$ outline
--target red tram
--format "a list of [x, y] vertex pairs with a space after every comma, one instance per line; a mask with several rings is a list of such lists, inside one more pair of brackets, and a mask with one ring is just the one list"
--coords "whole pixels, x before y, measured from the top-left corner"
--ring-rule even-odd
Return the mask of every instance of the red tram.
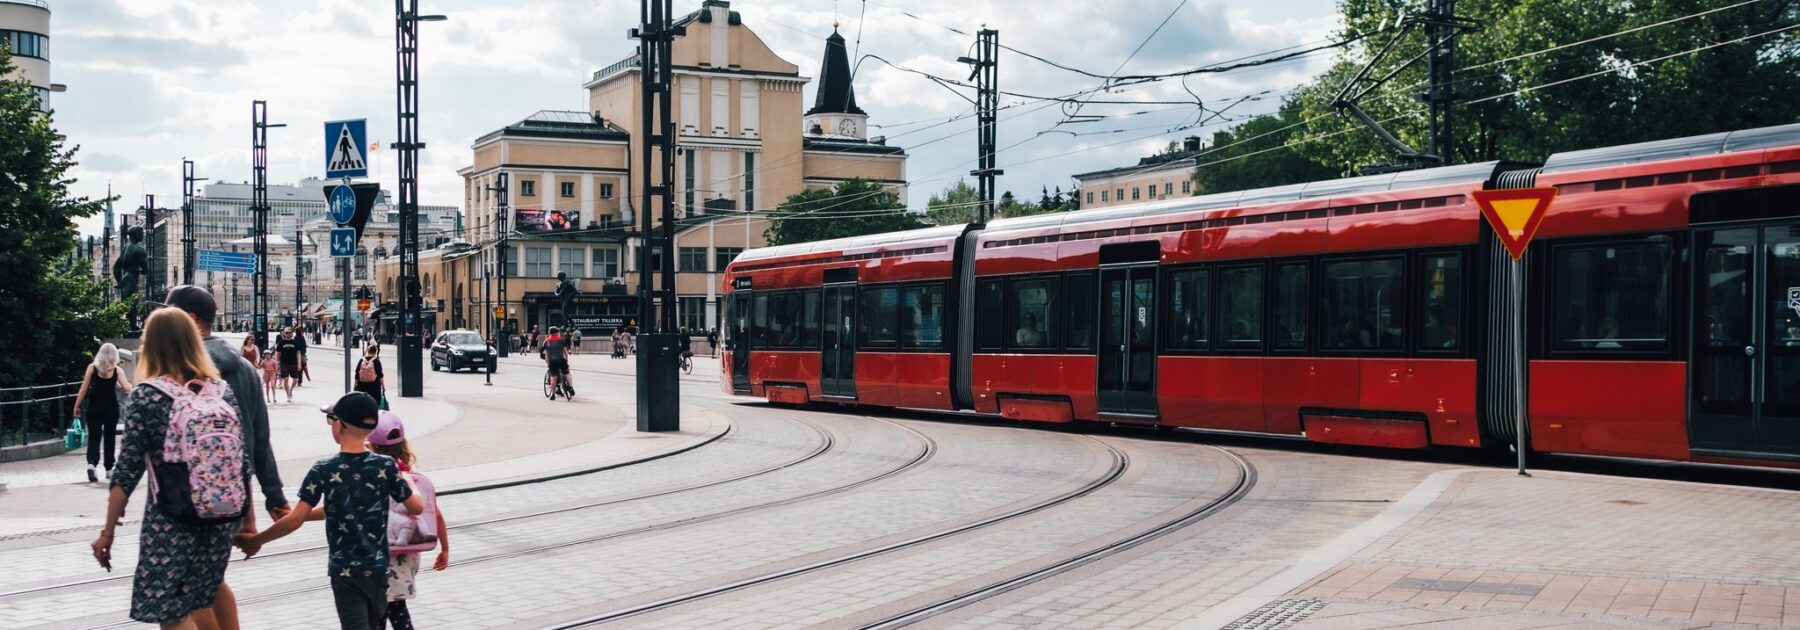
[[[1244, 191], [747, 251], [729, 266], [724, 387], [728, 392], [796, 405], [823, 402], [973, 412], [1038, 422], [1102, 421], [1291, 436], [1322, 442], [1400, 448], [1510, 445], [1522, 404], [1533, 451], [1774, 466], [1800, 466], [1800, 124], [1555, 154], [1540, 165], [1489, 162]], [[1559, 191], [1519, 273], [1490, 234], [1469, 191], [1554, 185]]]

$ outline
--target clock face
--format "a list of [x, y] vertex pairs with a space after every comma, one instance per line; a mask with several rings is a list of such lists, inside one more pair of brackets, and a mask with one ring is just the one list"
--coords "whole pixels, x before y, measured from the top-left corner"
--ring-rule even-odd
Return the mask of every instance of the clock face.
[[846, 119], [841, 121], [838, 126], [838, 131], [840, 135], [855, 135], [857, 131], [857, 124], [855, 121]]

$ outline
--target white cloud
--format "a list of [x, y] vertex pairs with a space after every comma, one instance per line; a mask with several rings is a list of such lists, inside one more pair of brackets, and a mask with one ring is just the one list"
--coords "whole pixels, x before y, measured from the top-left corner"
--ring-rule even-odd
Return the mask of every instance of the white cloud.
[[[384, 186], [395, 187], [394, 152], [394, 19], [389, 4], [344, 0], [297, 3], [247, 3], [222, 0], [61, 0], [52, 3], [53, 74], [70, 91], [52, 96], [59, 130], [83, 148], [76, 193], [98, 197], [111, 180], [125, 207], [135, 207], [146, 191], [168, 201], [179, 197], [181, 158], [195, 159], [201, 176], [229, 182], [249, 179], [249, 102], [269, 100], [270, 120], [291, 125], [270, 132], [270, 181], [282, 184], [317, 174], [322, 167], [322, 121], [365, 116], [383, 148], [372, 157]], [[454, 170], [471, 162], [469, 146], [476, 137], [542, 109], [587, 109], [581, 83], [597, 69], [632, 54], [636, 44], [624, 35], [638, 21], [638, 3], [627, 0], [422, 0], [422, 11], [449, 15], [449, 22], [422, 24], [421, 130], [428, 147], [421, 155], [421, 198], [427, 204], [461, 204], [461, 181]], [[999, 30], [1001, 43], [1095, 73], [1111, 73], [1180, 0], [1113, 2], [959, 0], [783, 1], [740, 0], [732, 6], [772, 49], [813, 77], [835, 15], [851, 48], [911, 68], [961, 80], [968, 69], [954, 60], [970, 52], [972, 33], [983, 25]], [[1099, 122], [1055, 126], [1065, 108], [1030, 102], [1002, 111], [999, 135], [1003, 175], [999, 187], [1030, 198], [1043, 186], [1069, 188], [1069, 174], [1128, 163], [1186, 133], [1169, 131], [1196, 119], [1193, 107], [1089, 104], [1081, 112], [1107, 116]], [[1325, 38], [1336, 25], [1333, 0], [1191, 0], [1122, 70], [1127, 73], [1152, 73], [1202, 65]], [[875, 130], [909, 152], [915, 203], [970, 170], [975, 150], [974, 118], [931, 126], [970, 109], [968, 102], [928, 80], [870, 59], [860, 65], [856, 93]], [[1092, 95], [1102, 101], [1189, 101], [1188, 88], [1215, 109], [1259, 90], [1285, 91], [1323, 69], [1326, 56], [1246, 71], [1165, 81]], [[1000, 78], [1004, 90], [1033, 95], [1065, 95], [1098, 85], [1096, 80], [1003, 51]], [[1232, 113], [1267, 112], [1279, 102], [1273, 96], [1239, 105]], [[698, 0], [677, 0], [678, 14], [696, 8]], [[97, 218], [82, 225], [97, 232]]]

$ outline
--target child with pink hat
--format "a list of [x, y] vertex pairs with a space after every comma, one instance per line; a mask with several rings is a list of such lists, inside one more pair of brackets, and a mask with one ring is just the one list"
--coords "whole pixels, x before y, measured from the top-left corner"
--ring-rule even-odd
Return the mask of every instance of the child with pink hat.
[[413, 630], [407, 601], [415, 596], [415, 578], [420, 566], [421, 554], [434, 548], [438, 550], [433, 569], [442, 572], [449, 564], [448, 534], [443, 515], [435, 500], [435, 488], [430, 480], [415, 469], [416, 458], [407, 441], [403, 424], [399, 416], [388, 410], [381, 410], [378, 415], [378, 423], [367, 439], [372, 451], [393, 458], [401, 471], [410, 478], [425, 504], [425, 510], [416, 516], [408, 514], [398, 506], [390, 505], [389, 525], [388, 604], [386, 616], [390, 626], [396, 630]]

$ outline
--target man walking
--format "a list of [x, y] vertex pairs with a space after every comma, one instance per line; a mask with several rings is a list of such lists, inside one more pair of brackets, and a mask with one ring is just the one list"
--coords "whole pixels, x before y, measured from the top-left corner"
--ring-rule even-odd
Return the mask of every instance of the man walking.
[[[268, 514], [271, 520], [279, 520], [290, 511], [271, 446], [267, 411], [263, 401], [261, 380], [257, 368], [245, 360], [233, 344], [213, 335], [213, 322], [216, 315], [216, 303], [211, 293], [195, 285], [178, 285], [167, 292], [165, 305], [186, 311], [197, 326], [206, 350], [219, 372], [221, 378], [233, 392], [251, 472], [262, 489]], [[227, 584], [221, 582], [212, 610], [221, 627], [238, 628], [235, 596]]]

